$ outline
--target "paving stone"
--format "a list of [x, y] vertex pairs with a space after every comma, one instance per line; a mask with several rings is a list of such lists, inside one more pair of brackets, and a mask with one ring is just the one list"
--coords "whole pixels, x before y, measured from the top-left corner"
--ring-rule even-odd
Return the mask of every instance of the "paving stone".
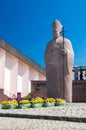
[[9, 114], [14, 114], [18, 116], [19, 114], [19, 116], [21, 115], [32, 116], [36, 117], [37, 116], [43, 116], [47, 117], [45, 116], [54, 117], [65, 117], [72, 118], [70, 117], [75, 118], [77, 118], [84, 119], [82, 118], [86, 119], [86, 103], [70, 103], [72, 104], [68, 104], [65, 106], [59, 106], [49, 107], [35, 108], [21, 109], [7, 109], [9, 110], [0, 109], [0, 114], [7, 114], [11, 115]]
[[[10, 109], [8, 110], [0, 109], [0, 114], [5, 114], [3, 115], [7, 114], [9, 115], [13, 114], [16, 115], [15, 118], [9, 117], [0, 117], [0, 130], [86, 130], [86, 122], [85, 124], [82, 120], [84, 117], [86, 120], [86, 103], [71, 103], [64, 106], [47, 107], [37, 108], [20, 109]], [[81, 119], [79, 121], [81, 122], [74, 122], [74, 119], [73, 122], [68, 121], [64, 121], [63, 118], [61, 121], [57, 120], [53, 120], [52, 117], [66, 117], [73, 118], [77, 118]], [[47, 119], [47, 120], [40, 118], [42, 119], [35, 119], [34, 117], [36, 117], [37, 116], [41, 117], [43, 116], [47, 117], [45, 116], [51, 117], [51, 120]], [[33, 115], [33, 117], [34, 119], [26, 118], [22, 118], [21, 114], [22, 115], [31, 116]], [[21, 116], [18, 119], [17, 115]]]
[[75, 122], [61, 121], [45, 120], [36, 119], [32, 119], [18, 118], [12, 118], [4, 117], [0, 117], [0, 130], [86, 130], [86, 123], [77, 123]]

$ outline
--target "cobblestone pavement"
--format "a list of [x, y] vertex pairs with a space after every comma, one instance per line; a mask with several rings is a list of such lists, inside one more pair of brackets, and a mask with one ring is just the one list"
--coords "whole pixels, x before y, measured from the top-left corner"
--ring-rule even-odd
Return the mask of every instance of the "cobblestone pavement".
[[34, 115], [41, 115], [45, 116], [43, 115], [51, 116], [55, 116], [62, 117], [60, 116], [65, 117], [73, 117], [82, 118], [86, 118], [86, 103], [70, 103], [72, 104], [68, 104], [65, 106], [61, 106], [47, 107], [35, 108], [21, 109], [9, 109], [5, 110], [7, 109], [3, 110], [5, 109], [0, 109], [0, 113], [4, 113], [5, 114], [6, 113], [11, 114], [11, 113], [15, 114], [19, 114]]
[[[18, 118], [14, 117], [16, 118], [8, 117], [0, 117], [0, 130], [86, 130], [86, 123], [82, 122], [82, 120], [79, 121], [81, 122], [74, 122], [64, 121], [62, 120], [63, 121], [53, 120], [46, 120], [42, 118], [43, 119], [36, 119], [22, 118]], [[22, 115], [31, 115], [36, 116], [38, 115], [45, 116], [43, 115], [47, 116], [64, 117], [81, 118], [79, 119], [85, 118], [86, 120], [86, 103], [72, 103], [70, 104], [65, 105], [67, 106], [62, 106], [48, 107], [36, 108], [20, 109], [10, 109], [8, 110], [0, 109], [0, 114], [9, 114], [9, 115], [13, 114], [17, 115], [15, 114]]]
[[34, 119], [18, 118], [14, 118], [0, 117], [0, 130], [86, 130], [86, 123], [80, 123], [72, 122], [62, 121], [48, 120]]

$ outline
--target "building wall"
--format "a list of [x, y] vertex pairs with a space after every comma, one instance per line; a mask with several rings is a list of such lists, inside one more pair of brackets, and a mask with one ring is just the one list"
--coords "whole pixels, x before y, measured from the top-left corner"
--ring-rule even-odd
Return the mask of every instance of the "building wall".
[[4, 87], [4, 74], [5, 62], [5, 51], [4, 50], [0, 48], [0, 88], [3, 89]]
[[42, 79], [40, 80], [44, 80], [47, 78], [42, 74], [40, 73], [36, 70], [30, 66], [26, 64], [19, 59], [14, 56], [8, 52], [7, 53], [4, 49], [0, 48], [0, 89], [3, 89], [4, 90], [4, 94], [10, 97], [13, 97], [11, 96], [16, 95], [17, 97], [17, 93], [20, 92], [22, 97], [23, 96], [24, 96], [28, 94], [29, 93], [31, 93], [31, 81], [33, 80], [37, 80], [35, 81]]

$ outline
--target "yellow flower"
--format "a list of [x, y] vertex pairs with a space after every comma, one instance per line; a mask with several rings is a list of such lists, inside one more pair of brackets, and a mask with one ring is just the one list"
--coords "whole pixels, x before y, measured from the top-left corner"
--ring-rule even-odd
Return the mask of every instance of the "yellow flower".
[[65, 100], [61, 99], [57, 99], [56, 102], [67, 102]]
[[18, 103], [21, 104], [29, 104], [31, 102], [28, 100], [22, 100]]
[[44, 101], [47, 102], [55, 102], [55, 99], [53, 98], [48, 98]]
[[36, 98], [31, 100], [32, 105], [33, 104], [45, 102], [44, 101], [42, 98], [38, 97]]
[[17, 101], [15, 100], [11, 100], [13, 101], [4, 101], [3, 100], [2, 105], [14, 104], [17, 104]]

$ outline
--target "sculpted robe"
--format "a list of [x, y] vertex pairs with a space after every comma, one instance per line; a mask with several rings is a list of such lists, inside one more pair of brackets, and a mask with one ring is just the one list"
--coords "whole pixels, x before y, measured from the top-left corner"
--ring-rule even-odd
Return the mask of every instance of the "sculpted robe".
[[68, 102], [72, 102], [72, 73], [74, 57], [74, 54], [71, 43], [68, 39], [64, 38], [64, 48], [65, 48], [67, 53], [64, 55], [62, 54], [63, 44], [63, 37], [60, 36], [56, 39], [54, 39], [48, 43], [48, 44], [45, 51], [45, 63], [46, 69], [47, 85], [47, 96], [49, 97], [60, 98], [64, 99]]

